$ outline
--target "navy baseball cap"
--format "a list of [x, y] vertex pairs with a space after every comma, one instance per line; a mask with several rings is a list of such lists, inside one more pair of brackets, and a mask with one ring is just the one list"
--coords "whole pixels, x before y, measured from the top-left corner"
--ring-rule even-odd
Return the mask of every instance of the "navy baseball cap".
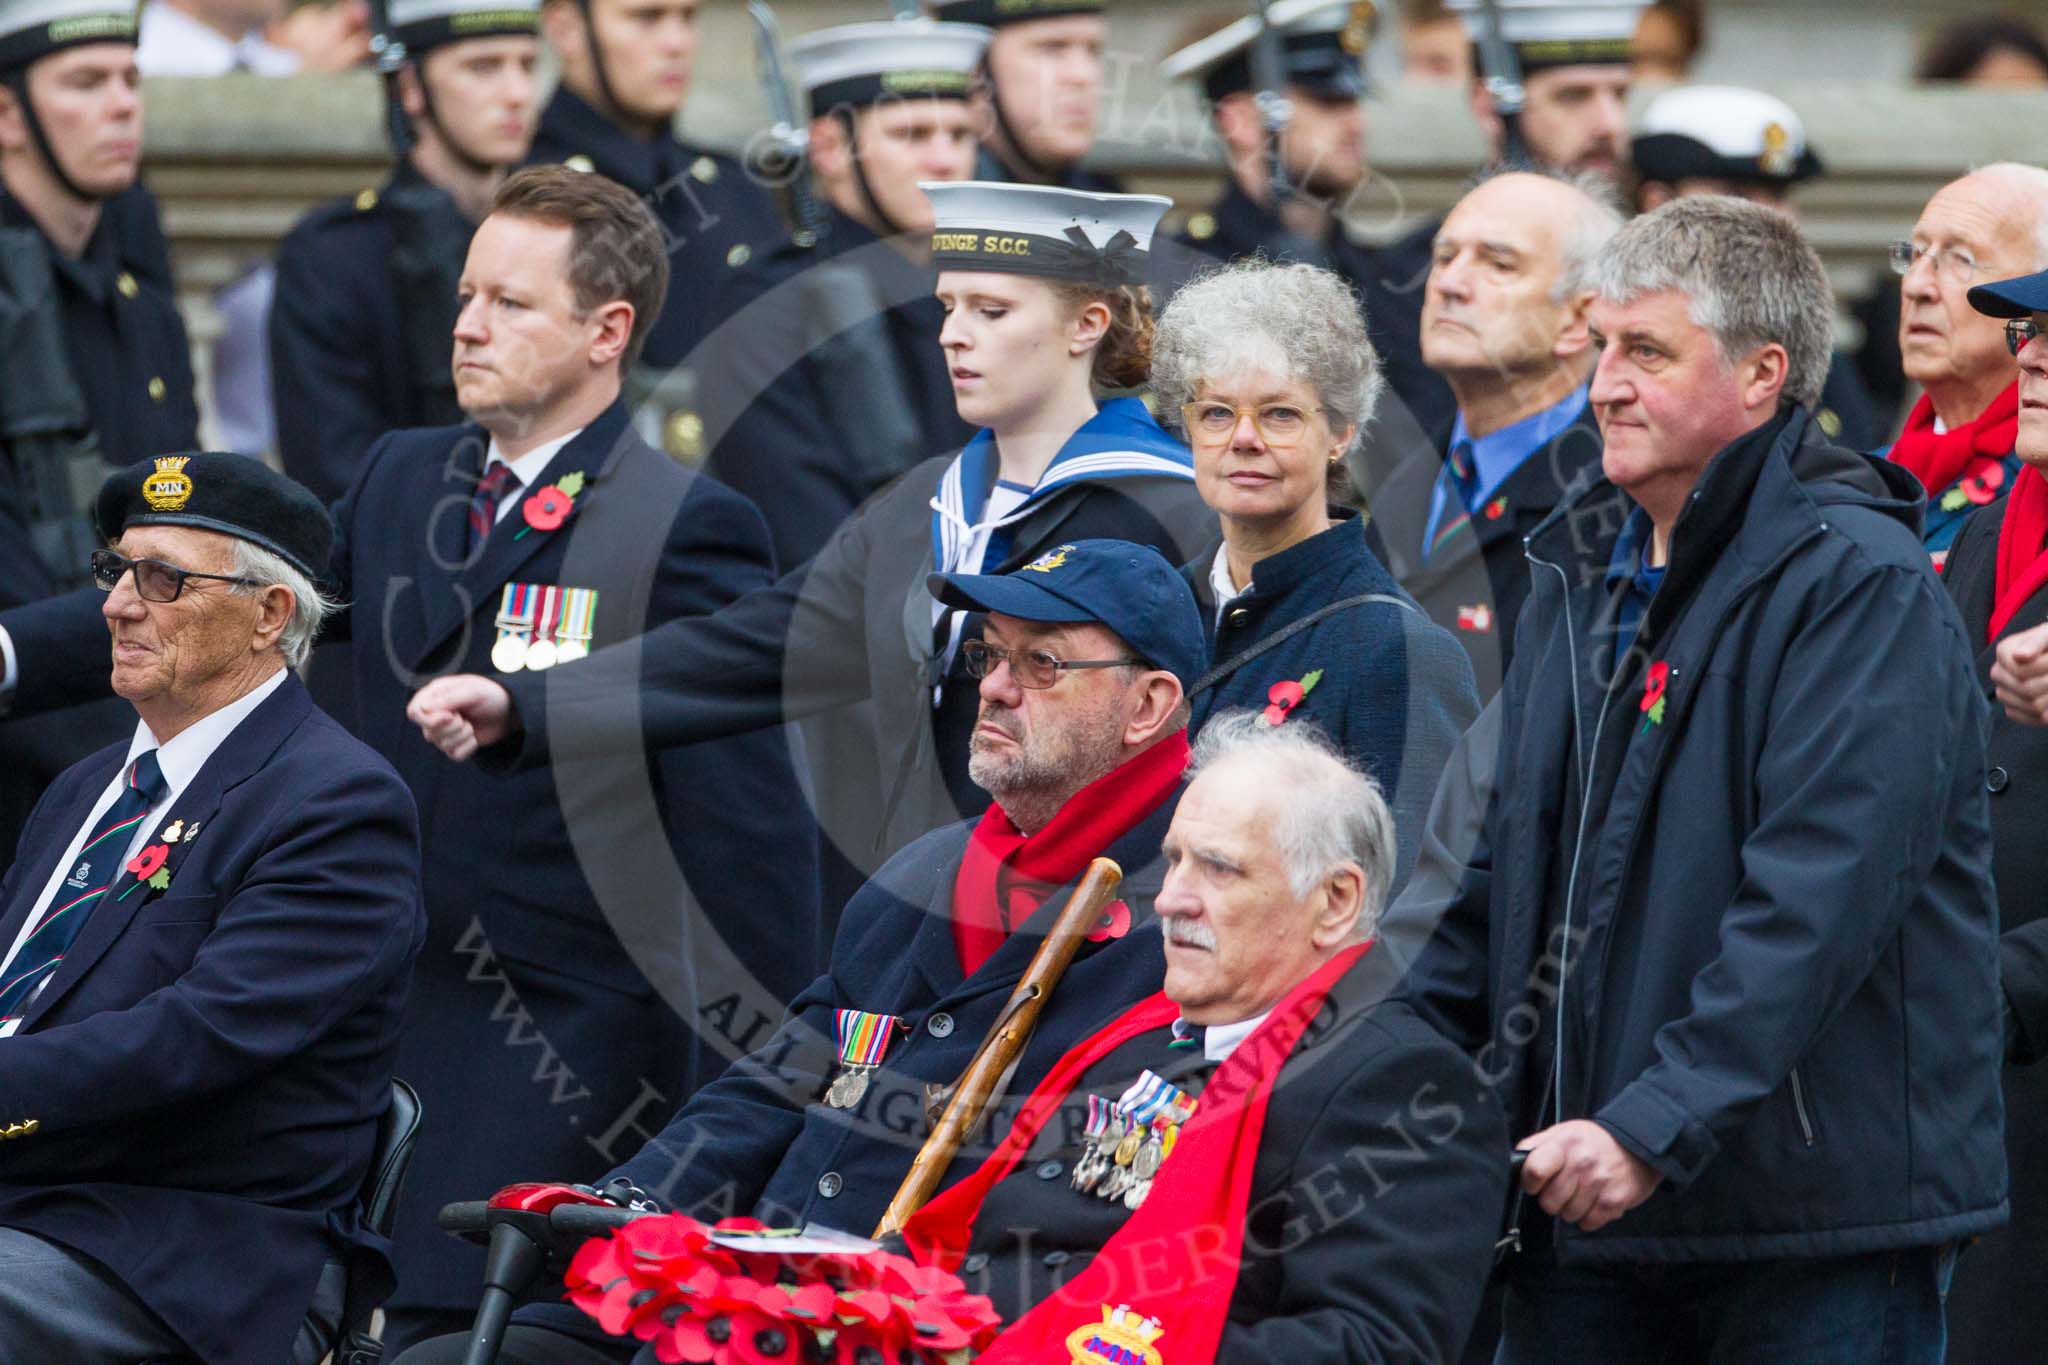
[[946, 605], [973, 611], [996, 612], [1027, 621], [1046, 623], [1099, 623], [1115, 633], [1132, 651], [1157, 668], [1173, 673], [1187, 691], [1205, 668], [1207, 654], [1199, 607], [1192, 591], [1179, 572], [1154, 549], [1124, 541], [1095, 539], [1062, 544], [1011, 572], [1000, 574], [930, 574], [926, 585], [933, 596]]
[[2048, 270], [2029, 275], [1977, 286], [1968, 290], [1968, 301], [1977, 312], [1990, 316], [2009, 319], [2029, 316], [2038, 312], [2048, 312]]

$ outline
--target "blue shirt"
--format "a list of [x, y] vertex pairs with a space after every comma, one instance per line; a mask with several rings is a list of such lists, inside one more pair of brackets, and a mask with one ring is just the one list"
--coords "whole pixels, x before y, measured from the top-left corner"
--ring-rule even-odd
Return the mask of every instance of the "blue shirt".
[[[1475, 494], [1467, 513], [1476, 512], [1528, 457], [1541, 449], [1578, 419], [1587, 402], [1587, 386], [1580, 386], [1556, 404], [1481, 437], [1470, 436], [1461, 411], [1455, 419], [1451, 435], [1451, 447], [1467, 442], [1471, 447], [1475, 479]], [[1458, 499], [1448, 462], [1436, 480], [1423, 542], [1425, 560], [1435, 541], [1446, 509], [1454, 507]]]
[[1605, 579], [1610, 594], [1626, 581], [1627, 591], [1621, 598], [1617, 614], [1616, 659], [1618, 666], [1634, 642], [1641, 622], [1666, 572], [1666, 567], [1652, 567], [1648, 561], [1652, 544], [1653, 524], [1645, 511], [1637, 506], [1629, 514], [1614, 545]]

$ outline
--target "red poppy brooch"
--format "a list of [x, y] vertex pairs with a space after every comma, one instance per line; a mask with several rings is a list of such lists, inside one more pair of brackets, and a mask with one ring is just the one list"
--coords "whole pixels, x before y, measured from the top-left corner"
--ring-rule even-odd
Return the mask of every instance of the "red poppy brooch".
[[1268, 703], [1263, 712], [1263, 719], [1268, 725], [1277, 726], [1283, 723], [1291, 712], [1299, 707], [1307, 694], [1315, 688], [1323, 675], [1323, 670], [1318, 669], [1310, 672], [1297, 681], [1291, 680], [1277, 682], [1269, 688]]
[[584, 473], [579, 470], [566, 475], [553, 484], [542, 488], [522, 501], [521, 511], [526, 524], [514, 537], [515, 541], [522, 538], [530, 531], [551, 532], [558, 529], [570, 515], [585, 483]]

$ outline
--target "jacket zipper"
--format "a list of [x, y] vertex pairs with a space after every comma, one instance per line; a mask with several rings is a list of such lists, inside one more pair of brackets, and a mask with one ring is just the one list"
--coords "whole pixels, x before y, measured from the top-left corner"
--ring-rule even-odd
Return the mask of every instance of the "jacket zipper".
[[1816, 1139], [1815, 1132], [1807, 1106], [1800, 1070], [1795, 1066], [1790, 1073], [1790, 1084], [1792, 1100], [1805, 1145], [1809, 1148], [1815, 1147]]

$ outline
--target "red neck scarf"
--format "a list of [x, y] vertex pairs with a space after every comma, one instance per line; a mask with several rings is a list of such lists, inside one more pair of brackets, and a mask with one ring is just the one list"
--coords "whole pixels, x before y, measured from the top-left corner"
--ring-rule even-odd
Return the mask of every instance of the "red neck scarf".
[[954, 938], [964, 973], [971, 976], [1046, 899], [1084, 872], [1090, 861], [1151, 814], [1174, 792], [1190, 758], [1190, 746], [1184, 730], [1162, 740], [1073, 795], [1044, 828], [1026, 837], [998, 804], [990, 806], [973, 830], [955, 880], [953, 899]]
[[2018, 414], [2017, 380], [2013, 382], [1973, 421], [1937, 434], [1934, 428], [1935, 415], [1930, 401], [1924, 394], [1918, 399], [1888, 457], [1914, 474], [1931, 498], [1937, 497], [1964, 475], [1972, 459], [1983, 457], [2003, 458], [2013, 451], [2017, 436]]
[[[1102, 1324], [1104, 1310], [1128, 1305], [1135, 1317], [1159, 1320], [1165, 1357], [1188, 1362], [1212, 1361], [1220, 1344], [1241, 1263], [1255, 1163], [1274, 1082], [1335, 982], [1372, 947], [1370, 943], [1345, 948], [1296, 987], [1222, 1064], [1201, 1094], [1196, 1114], [1183, 1128], [1158, 1186], [1080, 1275], [1021, 1316], [978, 1358], [977, 1365], [1033, 1365], [1066, 1358], [1069, 1334]], [[1024, 1107], [1004, 1139], [978, 1169], [923, 1207], [903, 1228], [906, 1241], [917, 1260], [956, 1271], [965, 1254], [982, 1201], [993, 1186], [1011, 1172], [1086, 1069], [1134, 1036], [1169, 1025], [1180, 1012], [1162, 993], [1141, 1002], [1062, 1058]]]
[[1997, 546], [1995, 589], [1987, 643], [1995, 643], [2010, 620], [2048, 581], [2048, 480], [2038, 468], [2030, 464], [2021, 467], [2008, 497]]

